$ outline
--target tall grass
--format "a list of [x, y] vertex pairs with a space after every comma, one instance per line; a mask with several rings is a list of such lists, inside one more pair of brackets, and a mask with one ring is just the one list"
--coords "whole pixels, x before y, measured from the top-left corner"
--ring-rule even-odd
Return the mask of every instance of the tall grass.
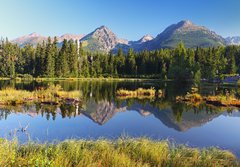
[[156, 90], [153, 88], [147, 89], [139, 88], [135, 90], [133, 90], [119, 89], [116, 93], [117, 96], [121, 98], [121, 97], [124, 98], [154, 98], [156, 94]]
[[27, 99], [31, 99], [33, 98], [33, 94], [31, 92], [23, 90], [17, 90], [13, 88], [7, 88], [5, 89], [0, 91], [0, 104], [10, 105], [13, 104], [18, 104], [22, 103]]
[[0, 104], [3, 105], [12, 105], [21, 104], [29, 102], [55, 102], [57, 103], [63, 100], [69, 99], [78, 100], [81, 98], [81, 94], [80, 91], [72, 91], [66, 92], [68, 91], [63, 91], [60, 85], [56, 85], [50, 84], [45, 90], [44, 88], [32, 91], [32, 92], [24, 90], [17, 90], [13, 88], [6, 88], [2, 90], [0, 90]]
[[221, 166], [238, 166], [239, 164], [238, 160], [232, 153], [214, 148], [204, 149], [202, 150], [191, 148], [184, 146], [172, 146], [166, 141], [153, 141], [144, 138], [140, 139], [118, 139], [117, 141], [103, 140], [91, 141], [93, 140], [71, 140], [55, 144], [32, 144], [20, 145], [15, 141], [0, 140], [0, 166], [29, 166], [70, 167], [79, 166], [77, 167], [112, 166], [124, 166], [128, 167], [143, 166], [171, 166], [175, 167], [186, 166], [197, 166], [201, 167], [208, 166], [212, 167]]

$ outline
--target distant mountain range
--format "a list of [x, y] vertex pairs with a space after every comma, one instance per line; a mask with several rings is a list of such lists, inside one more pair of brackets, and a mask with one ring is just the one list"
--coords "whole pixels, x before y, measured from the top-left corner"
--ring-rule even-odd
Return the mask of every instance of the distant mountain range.
[[[176, 24], [171, 25], [165, 29], [162, 33], [158, 34], [155, 38], [150, 35], [145, 35], [140, 39], [136, 41], [130, 41], [119, 38], [108, 28], [106, 26], [102, 26], [96, 29], [92, 32], [86, 35], [79, 34], [77, 35], [71, 34], [67, 34], [57, 37], [60, 46], [64, 39], [71, 40], [69, 39], [78, 40], [83, 43], [83, 46], [86, 50], [93, 51], [108, 52], [112, 50], [115, 52], [120, 48], [125, 52], [132, 48], [136, 51], [149, 50], [153, 50], [163, 48], [175, 48], [181, 40], [183, 41], [186, 47], [190, 48], [201, 47], [213, 47], [229, 45], [240, 45], [240, 37], [229, 37], [225, 39], [221, 36], [217, 34], [209, 29], [205, 27], [196, 25], [187, 19]], [[35, 46], [39, 43], [47, 40], [48, 38], [35, 33], [34, 33], [14, 39], [12, 42], [18, 44], [21, 48], [27, 44], [31, 44]]]
[[[31, 45], [35, 46], [39, 43], [42, 43], [44, 41], [46, 42], [48, 38], [48, 37], [40, 35], [41, 34], [34, 33], [32, 33], [28, 35], [22, 36], [11, 41], [12, 42], [17, 44], [21, 47], [23, 47], [27, 44], [33, 44]], [[79, 40], [85, 36], [81, 34], [80, 35], [70, 34], [65, 34], [61, 36], [57, 36], [58, 43], [60, 44], [62, 43], [64, 39], [71, 40], [71, 39], [74, 40]], [[54, 38], [55, 37], [51, 37], [52, 41]]]
[[233, 37], [227, 37], [226, 40], [227, 45], [240, 45], [240, 36], [237, 36]]

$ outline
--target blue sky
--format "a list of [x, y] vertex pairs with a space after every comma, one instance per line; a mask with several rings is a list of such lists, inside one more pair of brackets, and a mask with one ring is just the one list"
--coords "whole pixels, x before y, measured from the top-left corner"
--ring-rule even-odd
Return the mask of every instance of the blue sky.
[[199, 25], [203, 25], [213, 30], [224, 37], [229, 36], [240, 35], [240, 0], [0, 0], [0, 36], [7, 37], [10, 39], [34, 32], [47, 36], [61, 35], [65, 33], [86, 34], [92, 31], [96, 28], [102, 25], [105, 25], [111, 29], [118, 37], [133, 40], [137, 40], [147, 33], [155, 36], [164, 30], [168, 25], [187, 19]]

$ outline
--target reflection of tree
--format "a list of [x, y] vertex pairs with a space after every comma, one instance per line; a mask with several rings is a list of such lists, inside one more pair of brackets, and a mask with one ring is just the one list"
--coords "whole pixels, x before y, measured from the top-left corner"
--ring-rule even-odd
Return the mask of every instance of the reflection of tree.
[[[55, 119], [58, 115], [62, 115], [62, 118], [71, 117], [75, 117], [80, 111], [78, 108], [82, 108], [82, 106], [87, 106], [82, 113], [101, 124], [109, 120], [117, 112], [125, 111], [126, 108], [137, 111], [142, 115], [152, 114], [167, 125], [178, 130], [188, 129], [189, 127], [198, 126], [201, 122], [199, 121], [205, 122], [211, 118], [218, 116], [221, 112], [226, 111], [226, 108], [214, 107], [203, 104], [198, 106], [190, 106], [183, 104], [175, 103], [176, 95], [183, 95], [191, 89], [191, 84], [171, 83], [158, 82], [156, 83], [134, 82], [117, 82], [95, 81], [57, 81], [56, 84], [60, 84], [64, 90], [69, 91], [74, 90], [78, 90], [82, 92], [82, 102], [81, 107], [79, 107], [74, 104], [62, 104], [58, 106], [44, 105], [39, 103], [34, 106], [5, 106], [5, 110], [1, 110], [0, 115], [0, 119], [6, 119], [11, 112], [21, 112], [33, 116], [39, 115], [40, 114], [47, 119]], [[150, 99], [129, 99], [125, 100], [116, 98], [115, 93], [120, 88], [132, 90], [139, 88], [148, 88], [153, 87], [157, 90], [161, 89], [165, 92], [163, 97]], [[37, 87], [46, 86], [50, 82], [44, 82], [38, 83], [35, 82], [31, 83], [15, 83], [11, 85], [21, 89], [34, 89]], [[204, 88], [202, 93], [205, 94], [224, 93], [224, 88], [217, 88], [214, 86], [209, 88]], [[91, 110], [88, 105], [89, 103], [94, 104]], [[232, 113], [232, 108], [227, 111]], [[230, 93], [236, 93], [234, 90]], [[8, 84], [2, 86], [10, 85]]]
[[79, 84], [79, 89], [82, 90], [83, 96], [83, 98], [86, 102], [90, 100], [90, 99], [94, 99], [94, 100], [96, 103], [100, 101], [106, 100], [110, 102], [111, 101], [113, 100], [115, 95], [116, 89], [118, 83], [116, 82], [110, 82], [100, 81], [96, 81], [88, 82], [90, 81], [86, 81]]
[[182, 114], [183, 114], [185, 107], [184, 109], [185, 105], [184, 104], [176, 103], [172, 105], [172, 111], [175, 118], [175, 120], [178, 120], [176, 121], [181, 122], [182, 118]]
[[53, 105], [42, 105], [41, 112], [46, 114], [46, 118], [48, 121], [51, 117], [52, 115], [52, 119], [55, 120], [56, 116], [57, 106]]
[[47, 120], [51, 120], [49, 119], [55, 120], [58, 114], [62, 115], [62, 118], [69, 117], [70, 119], [73, 115], [75, 117], [78, 113], [79, 115], [79, 108], [81, 108], [81, 105], [79, 104], [66, 104], [66, 103], [59, 105], [61, 106], [53, 105], [43, 105], [39, 103], [35, 103], [37, 104], [28, 105], [10, 106], [1, 106], [0, 113], [0, 120], [3, 119], [7, 119], [7, 116], [11, 114], [12, 113], [23, 113], [27, 114], [32, 117], [40, 115], [43, 117], [46, 117]]
[[0, 109], [0, 120], [6, 120], [8, 116], [8, 114], [9, 116], [11, 112], [8, 110], [4, 110]]
[[62, 118], [69, 117], [70, 119], [73, 115], [75, 118], [76, 114], [77, 113], [79, 112], [75, 110], [77, 110], [77, 109], [75, 105], [63, 104], [62, 103], [60, 107]]

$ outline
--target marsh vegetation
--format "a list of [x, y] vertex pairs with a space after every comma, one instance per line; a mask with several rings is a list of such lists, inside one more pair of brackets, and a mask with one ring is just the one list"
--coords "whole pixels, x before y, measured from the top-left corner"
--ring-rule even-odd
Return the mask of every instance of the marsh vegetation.
[[20, 145], [15, 141], [0, 140], [0, 166], [50, 166], [48, 167], [61, 166], [69, 167], [76, 166], [82, 167], [89, 166], [130, 166], [128, 167], [137, 166], [173, 166], [177, 167], [184, 166], [200, 166], [202, 167], [207, 166], [211, 167], [222, 166], [236, 166], [240, 164], [237, 159], [231, 152], [220, 150], [215, 148], [199, 149], [187, 147], [183, 145], [173, 145], [166, 141], [155, 141], [144, 138], [134, 139], [127, 139], [121, 138], [115, 141], [100, 139], [102, 140], [70, 140], [55, 144], [38, 144], [32, 143], [24, 145]]
[[66, 101], [74, 103], [80, 101], [81, 95], [80, 91], [63, 91], [60, 85], [58, 85], [50, 84], [47, 88], [41, 87], [33, 91], [22, 90], [18, 90], [14, 88], [7, 88], [0, 90], [0, 104], [3, 105], [16, 105], [29, 103], [38, 102], [45, 104], [51, 104], [56, 105], [60, 103], [62, 101]]

